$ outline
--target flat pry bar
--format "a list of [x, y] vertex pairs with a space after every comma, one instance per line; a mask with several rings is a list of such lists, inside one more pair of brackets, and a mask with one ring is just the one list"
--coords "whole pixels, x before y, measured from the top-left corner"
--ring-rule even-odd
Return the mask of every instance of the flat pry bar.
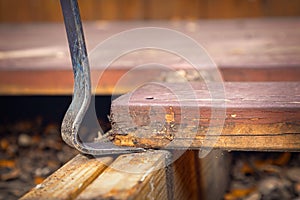
[[79, 129], [88, 108], [91, 102], [91, 88], [90, 71], [87, 53], [79, 10], [78, 4], [77, 0], [60, 0], [62, 10], [65, 24], [72, 63], [74, 76], [74, 91], [72, 101], [65, 115], [62, 123], [61, 132], [63, 140], [70, 146], [75, 148], [81, 152], [81, 153], [95, 155], [119, 154], [146, 151], [142, 148], [126, 147], [120, 147], [115, 145], [106, 138], [104, 138], [94, 143], [82, 143], [78, 135]]

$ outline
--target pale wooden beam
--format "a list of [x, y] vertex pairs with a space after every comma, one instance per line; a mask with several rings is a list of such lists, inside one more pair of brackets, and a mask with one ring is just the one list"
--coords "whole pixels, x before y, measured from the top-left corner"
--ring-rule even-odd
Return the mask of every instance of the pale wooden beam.
[[165, 167], [171, 155], [168, 151], [161, 151], [149, 151], [144, 153], [128, 154], [119, 156], [102, 174], [79, 195], [76, 199], [148, 199], [168, 199], [168, 180]]
[[224, 153], [220, 154], [214, 150], [203, 159], [199, 159], [198, 155], [198, 151], [184, 151], [178, 150], [170, 152], [163, 150], [150, 150], [144, 153], [128, 154], [119, 156], [113, 161], [113, 157], [103, 157], [95, 158], [78, 155], [48, 178], [42, 183], [38, 185], [20, 199], [137, 199], [179, 199], [177, 200], [210, 199], [221, 198], [227, 186], [226, 182], [229, 173], [228, 162], [231, 162]]
[[92, 159], [86, 156], [79, 154], [61, 168], [54, 173], [26, 194], [21, 198], [22, 200], [57, 199], [61, 200], [72, 199], [85, 189], [96, 177], [104, 171], [109, 164], [113, 161], [113, 157], [103, 157], [95, 159], [95, 158]]
[[199, 167], [199, 179], [201, 187], [201, 199], [210, 200], [222, 199], [228, 187], [230, 179], [231, 154], [226, 151], [216, 150], [212, 150], [207, 156], [201, 159], [198, 159]]

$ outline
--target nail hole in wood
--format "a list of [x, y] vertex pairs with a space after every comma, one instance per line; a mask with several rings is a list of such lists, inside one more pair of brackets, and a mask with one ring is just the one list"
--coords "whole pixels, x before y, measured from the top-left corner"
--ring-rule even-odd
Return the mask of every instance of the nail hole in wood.
[[151, 96], [148, 97], [145, 97], [146, 100], [153, 100], [155, 98]]

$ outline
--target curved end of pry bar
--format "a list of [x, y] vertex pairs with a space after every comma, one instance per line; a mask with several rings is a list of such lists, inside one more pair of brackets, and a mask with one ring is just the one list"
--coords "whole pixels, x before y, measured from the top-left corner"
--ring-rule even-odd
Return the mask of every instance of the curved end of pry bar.
[[70, 146], [75, 148], [84, 154], [97, 155], [119, 154], [141, 152], [146, 150], [142, 148], [126, 147], [120, 147], [115, 145], [104, 137], [99, 142], [89, 143], [82, 143], [78, 134], [79, 128], [91, 101], [91, 86], [89, 65], [80, 16], [77, 0], [60, 0], [67, 34], [73, 69], [74, 75], [74, 92], [72, 101], [63, 119], [61, 131], [63, 140]]

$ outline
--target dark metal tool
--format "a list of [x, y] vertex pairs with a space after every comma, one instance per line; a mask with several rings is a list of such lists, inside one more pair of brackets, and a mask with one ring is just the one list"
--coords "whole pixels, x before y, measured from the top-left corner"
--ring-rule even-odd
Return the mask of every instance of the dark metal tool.
[[73, 69], [74, 77], [74, 92], [72, 101], [64, 117], [61, 130], [63, 139], [67, 144], [85, 154], [99, 155], [112, 154], [118, 154], [145, 151], [141, 148], [123, 147], [115, 146], [104, 134], [101, 139], [96, 142], [87, 144], [81, 141], [79, 135], [79, 129], [83, 119], [90, 105], [92, 96], [91, 93], [91, 88], [90, 71], [87, 53], [79, 10], [77, 0], [60, 0], [62, 10], [67, 34]]

